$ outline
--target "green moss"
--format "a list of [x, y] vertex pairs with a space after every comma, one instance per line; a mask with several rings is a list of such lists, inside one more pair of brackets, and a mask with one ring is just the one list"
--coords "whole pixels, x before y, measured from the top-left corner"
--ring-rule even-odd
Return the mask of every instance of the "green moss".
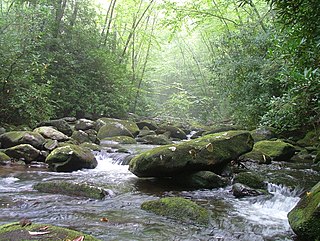
[[178, 144], [167, 145], [155, 148], [149, 151], [143, 153], [137, 156], [130, 162], [129, 169], [132, 172], [136, 175], [142, 177], [152, 176], [156, 177], [165, 176], [169, 177], [184, 172], [193, 172], [199, 170], [205, 170], [212, 171], [213, 168], [217, 171], [217, 165], [225, 165], [230, 161], [251, 150], [253, 145], [253, 140], [250, 134], [244, 131], [230, 131], [228, 132], [220, 133], [208, 135], [197, 139], [188, 141]]
[[250, 152], [243, 155], [244, 158], [247, 159], [251, 160], [256, 161], [260, 164], [271, 164], [271, 157], [265, 154], [258, 150], [255, 149]]
[[127, 130], [135, 136], [139, 133], [139, 128], [136, 123], [130, 120], [123, 120], [111, 118], [101, 118], [98, 120], [100, 120], [106, 123], [107, 124], [115, 124], [119, 123], [123, 125]]
[[255, 173], [251, 172], [242, 172], [238, 174], [237, 174], [234, 179], [234, 183], [240, 183], [245, 185], [251, 188], [258, 189], [266, 189], [266, 184], [261, 176]]
[[102, 199], [107, 195], [108, 195], [106, 191], [100, 188], [95, 187], [87, 184], [82, 184], [69, 182], [61, 181], [54, 181], [50, 182], [47, 182], [39, 183], [33, 186], [33, 188], [41, 192], [58, 194], [62, 194], [71, 196], [75, 196], [80, 197], [78, 196], [86, 197], [94, 199]]
[[[20, 241], [37, 240], [46, 241], [50, 240], [54, 241], [65, 240], [73, 240], [80, 236], [84, 236], [86, 241], [99, 241], [99, 239], [92, 237], [94, 236], [89, 235], [76, 231], [64, 228], [51, 225], [43, 224], [33, 224], [23, 227], [18, 223], [11, 223], [4, 225], [0, 226], [0, 241]], [[45, 231], [51, 233], [35, 236], [29, 235], [29, 231], [34, 232], [45, 232], [40, 229], [46, 226], [49, 227]]]
[[274, 161], [288, 161], [294, 155], [295, 151], [295, 150], [294, 146], [288, 143], [284, 142], [280, 140], [275, 140], [277, 141], [263, 141], [257, 142], [254, 146], [254, 150], [260, 151], [266, 155], [270, 156]]
[[0, 163], [5, 162], [9, 162], [11, 159], [9, 156], [2, 152], [0, 152]]
[[320, 215], [319, 217], [320, 209], [320, 182], [312, 188], [310, 192], [307, 192], [305, 196], [299, 201], [295, 208], [290, 211], [288, 215], [288, 219], [292, 229], [299, 236], [305, 237], [309, 240], [320, 239]]
[[141, 206], [142, 209], [152, 212], [158, 215], [164, 216], [188, 223], [194, 223], [202, 225], [209, 225], [209, 212], [192, 201], [183, 198], [177, 197], [168, 197], [166, 198], [161, 198], [160, 200], [156, 200], [144, 202]]

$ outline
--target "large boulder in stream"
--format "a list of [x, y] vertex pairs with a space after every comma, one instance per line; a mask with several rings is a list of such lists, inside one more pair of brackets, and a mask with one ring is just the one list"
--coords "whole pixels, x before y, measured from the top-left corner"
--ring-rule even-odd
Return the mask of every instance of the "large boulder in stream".
[[73, 131], [71, 126], [70, 126], [66, 120], [62, 119], [59, 119], [55, 120], [51, 120], [43, 122], [38, 125], [38, 127], [45, 126], [52, 126], [56, 128], [59, 131], [63, 133], [68, 136], [71, 136], [72, 132]]
[[155, 213], [155, 214], [167, 217], [187, 223], [193, 223], [207, 226], [209, 223], [209, 218], [210, 216], [208, 211], [194, 202], [190, 200], [179, 197], [165, 197], [167, 198], [162, 198], [158, 200], [147, 201], [142, 204], [141, 207], [144, 210]]
[[253, 144], [253, 140], [249, 132], [245, 131], [231, 131], [208, 135], [197, 139], [188, 141], [178, 144], [167, 145], [155, 148], [139, 155], [132, 159], [129, 165], [129, 170], [139, 177], [172, 177], [181, 174], [193, 173], [197, 171], [212, 171], [219, 174], [230, 161], [236, 159], [241, 155], [252, 150]]
[[61, 141], [61, 142], [66, 141], [70, 139], [68, 136], [61, 132], [57, 130], [52, 127], [48, 126], [44, 126], [34, 129], [35, 134], [36, 133], [38, 133], [40, 134], [45, 138], [54, 140]]
[[9, 148], [17, 145], [24, 144], [29, 144], [38, 149], [42, 149], [43, 146], [46, 141], [44, 137], [41, 134], [29, 131], [10, 131], [12, 132], [7, 132], [1, 135], [0, 136], [0, 141], [3, 149], [4, 148]]
[[50, 153], [46, 159], [45, 162], [49, 164], [49, 168], [54, 171], [61, 172], [70, 172], [80, 170], [84, 168], [91, 169], [95, 168], [97, 165], [97, 161], [95, 157], [89, 149], [74, 145], [70, 144], [65, 146], [57, 148]]
[[6, 224], [0, 226], [0, 241], [15, 241], [38, 240], [48, 240], [46, 241], [53, 240], [76, 240], [95, 241], [99, 241], [99, 239], [93, 237], [93, 236], [69, 229], [55, 226], [48, 224], [38, 224], [32, 223], [30, 220], [24, 219], [18, 222]]
[[296, 150], [294, 146], [290, 144], [280, 140], [270, 141], [266, 140], [264, 141], [260, 141], [256, 143], [255, 142], [254, 149], [255, 151], [259, 151], [264, 154], [271, 157], [273, 161], [288, 161], [292, 158], [295, 153]]
[[[100, 127], [98, 133], [99, 140], [107, 137], [118, 136], [133, 136], [133, 137], [137, 136], [139, 132], [139, 128], [136, 123], [130, 120], [123, 120], [111, 118], [105, 118], [105, 117], [97, 120], [97, 127], [102, 126], [104, 129], [102, 131]], [[120, 133], [120, 134], [115, 133], [111, 135], [109, 134], [110, 135], [103, 134], [108, 128], [105, 127], [103, 127], [105, 126], [106, 125], [110, 127], [118, 127], [116, 128], [119, 132], [119, 128], [122, 129], [126, 129], [130, 134], [127, 133], [127, 134]]]
[[303, 240], [320, 240], [320, 181], [308, 192], [301, 199], [298, 203], [288, 214], [288, 220], [292, 229], [298, 236], [303, 238]]
[[23, 160], [25, 163], [29, 163], [33, 161], [36, 161], [40, 155], [40, 151], [28, 144], [22, 144], [6, 149], [4, 153], [12, 158]]

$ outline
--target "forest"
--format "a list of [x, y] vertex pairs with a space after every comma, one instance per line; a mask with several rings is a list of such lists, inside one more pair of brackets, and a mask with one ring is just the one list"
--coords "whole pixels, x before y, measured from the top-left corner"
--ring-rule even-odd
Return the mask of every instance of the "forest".
[[40, 121], [68, 116], [84, 117], [96, 119], [102, 116], [122, 118], [131, 113], [141, 116], [156, 117], [206, 123], [227, 121], [249, 128], [261, 125], [270, 126], [282, 131], [318, 125], [320, 120], [320, 13], [317, 0], [282, 1], [278, 0], [147, 0], [0, 0], [0, 123], [5, 124], [34, 126]]

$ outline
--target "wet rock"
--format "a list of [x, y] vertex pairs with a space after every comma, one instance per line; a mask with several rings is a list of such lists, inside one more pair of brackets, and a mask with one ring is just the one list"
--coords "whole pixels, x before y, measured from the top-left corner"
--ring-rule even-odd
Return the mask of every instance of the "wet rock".
[[41, 134], [44, 138], [60, 141], [66, 141], [70, 139], [68, 136], [61, 132], [57, 130], [52, 127], [48, 126], [41, 126], [43, 127], [39, 127], [33, 130], [35, 131], [33, 132]]
[[144, 120], [136, 123], [140, 130], [144, 128], [145, 127], [146, 127], [150, 130], [154, 130], [153, 131], [158, 129], [158, 126], [156, 122], [152, 120]]
[[319, 240], [320, 238], [320, 182], [314, 186], [311, 190], [304, 195], [298, 203], [288, 214], [288, 220], [292, 229], [298, 236], [303, 238], [303, 240]]
[[129, 170], [136, 175], [140, 177], [173, 177], [182, 173], [192, 173], [196, 171], [212, 171], [219, 174], [226, 165], [232, 160], [236, 159], [241, 155], [252, 150], [253, 140], [249, 132], [243, 131], [232, 131], [228, 132], [220, 133], [205, 136], [197, 139], [184, 142], [179, 144], [175, 144], [158, 147], [143, 153], [134, 158], [130, 163]]
[[235, 183], [232, 187], [232, 192], [234, 196], [238, 198], [245, 197], [256, 196], [266, 194], [266, 193], [260, 191], [249, 187], [240, 183]]
[[143, 127], [143, 129], [141, 129], [137, 137], [140, 138], [150, 135], [156, 135], [155, 131], [151, 130], [147, 127], [145, 127], [147, 126]]
[[89, 135], [85, 132], [81, 130], [77, 130], [76, 132], [75, 130], [71, 136], [71, 138], [75, 140], [79, 143], [81, 144], [82, 143], [87, 142], [91, 142]]
[[102, 147], [96, 144], [88, 142], [83, 142], [85, 143], [81, 143], [80, 146], [84, 148], [90, 149], [92, 151], [101, 151], [102, 149]]
[[0, 165], [5, 165], [11, 162], [11, 158], [9, 156], [2, 152], [0, 152]]
[[193, 223], [207, 226], [209, 223], [209, 213], [207, 210], [190, 200], [179, 197], [167, 197], [162, 199], [144, 202], [141, 206], [142, 209], [151, 212], [155, 213], [155, 214], [167, 217], [187, 223]]
[[187, 139], [187, 136], [185, 132], [181, 129], [177, 127], [173, 126], [166, 126], [164, 127], [165, 131], [171, 133], [168, 135], [172, 138], [175, 138], [180, 140]]
[[31, 163], [29, 162], [37, 160], [40, 154], [40, 151], [28, 144], [22, 144], [6, 149], [4, 153], [12, 158], [22, 160], [26, 163]]
[[123, 125], [120, 123], [110, 123], [101, 127], [98, 132], [98, 135], [97, 135], [100, 140], [110, 137], [121, 136], [128, 136], [133, 138], [133, 134]]
[[42, 149], [45, 142], [46, 141], [44, 137], [38, 133], [33, 132], [29, 131], [10, 131], [12, 132], [7, 132], [1, 135], [0, 136], [0, 140], [2, 148], [8, 148], [21, 144], [29, 144], [38, 149]]
[[228, 181], [224, 178], [212, 172], [208, 171], [201, 171], [188, 175], [181, 175], [175, 178], [174, 180], [178, 182], [181, 186], [185, 187], [189, 187], [199, 189], [203, 188], [208, 189], [224, 187], [228, 184]]
[[94, 121], [87, 119], [80, 119], [76, 121], [75, 128], [77, 130], [82, 130], [95, 129], [96, 123]]
[[56, 128], [59, 131], [63, 133], [68, 136], [71, 136], [72, 132], [72, 128], [65, 119], [58, 119], [56, 120], [51, 120], [43, 122], [38, 125], [38, 127], [45, 126], [52, 126]]
[[147, 136], [137, 138], [137, 141], [143, 144], [160, 145], [165, 145], [174, 143], [171, 140], [170, 141], [166, 135], [161, 134], [159, 135], [145, 135]]
[[0, 127], [0, 135], [4, 134], [6, 131], [6, 129], [2, 127]]
[[271, 164], [271, 157], [265, 154], [258, 150], [254, 149], [252, 151], [243, 155], [242, 155], [240, 159], [244, 159], [246, 161], [253, 161], [258, 163], [259, 164]]
[[255, 143], [254, 148], [254, 150], [260, 151], [262, 153], [269, 156], [275, 161], [289, 161], [292, 156], [294, 155], [296, 150], [294, 146], [288, 143], [284, 142], [280, 140], [275, 140], [277, 141], [262, 141]]
[[115, 142], [119, 144], [135, 144], [137, 143], [136, 140], [131, 137], [127, 136], [114, 136], [116, 137], [111, 137], [102, 139], [101, 142], [102, 143], [108, 142], [112, 141], [110, 142]]
[[237, 174], [234, 179], [233, 182], [236, 183], [240, 183], [245, 185], [251, 188], [258, 189], [266, 189], [267, 187], [267, 185], [261, 175], [258, 174], [253, 172], [242, 172], [238, 174]]
[[56, 140], [48, 139], [44, 145], [44, 148], [47, 150], [51, 151], [58, 147], [58, 141]]
[[[69, 229], [55, 226], [46, 224], [35, 224], [31, 222], [27, 225], [21, 225], [20, 222], [11, 223], [0, 226], [0, 240], [7, 241], [11, 241], [40, 240], [75, 240], [83, 235], [85, 241], [98, 241], [100, 240], [93, 237], [93, 236]], [[33, 234], [38, 232], [43, 234], [36, 236]]]
[[276, 137], [275, 130], [274, 128], [270, 127], [260, 127], [256, 129], [252, 131], [251, 130], [251, 134], [255, 142], [261, 141], [264, 140], [268, 140]]
[[103, 189], [96, 187], [83, 183], [77, 183], [62, 181], [49, 181], [51, 182], [46, 182], [38, 183], [33, 186], [33, 188], [41, 192], [66, 195], [80, 197], [85, 197], [95, 199], [103, 199], [107, 196], [109, 195], [107, 191]]
[[316, 146], [320, 145], [320, 128], [316, 128], [318, 129], [314, 129], [306, 133], [306, 134], [303, 139], [302, 139], [298, 141], [297, 140], [297, 144], [303, 147], [310, 146]]
[[46, 158], [45, 162], [49, 164], [49, 168], [54, 171], [61, 172], [70, 172], [83, 169], [83, 168], [92, 169], [97, 166], [97, 161], [94, 156], [89, 149], [70, 144], [65, 146], [57, 148], [51, 152], [47, 158]]
[[[126, 128], [131, 134], [133, 137], [137, 136], [139, 132], [139, 129], [135, 122], [134, 122], [130, 120], [123, 120], [111, 118], [101, 118], [96, 121], [100, 123], [105, 123], [105, 125], [113, 125], [119, 124]], [[105, 136], [101, 138], [100, 138], [98, 134], [98, 136], [101, 140], [102, 139], [105, 137], [111, 137], [109, 136]], [[113, 136], [115, 136], [114, 134]]]

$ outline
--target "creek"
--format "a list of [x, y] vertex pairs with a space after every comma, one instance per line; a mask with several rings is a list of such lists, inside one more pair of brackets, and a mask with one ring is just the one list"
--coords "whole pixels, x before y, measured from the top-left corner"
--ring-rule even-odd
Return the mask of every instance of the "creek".
[[[117, 157], [104, 152], [95, 153], [99, 165], [95, 169], [78, 171], [70, 173], [56, 173], [34, 168], [0, 168], [0, 224], [18, 221], [25, 217], [35, 223], [44, 223], [71, 228], [90, 234], [102, 240], [222, 240], [226, 241], [233, 240], [251, 241], [268, 240], [293, 240], [294, 235], [287, 221], [287, 214], [297, 203], [303, 187], [294, 189], [269, 183], [268, 190], [274, 195], [237, 199], [230, 193], [231, 187], [209, 190], [188, 190], [176, 186], [168, 180], [140, 179], [128, 171], [128, 166], [119, 164], [121, 155]], [[212, 217], [209, 227], [204, 227], [182, 223], [144, 211], [139, 207], [143, 202], [165, 196], [179, 196], [191, 199], [212, 212]], [[35, 183], [48, 181], [57, 180], [73, 181], [81, 183], [85, 182], [109, 190], [111, 195], [103, 200], [93, 200], [85, 198], [54, 194], [39, 193], [32, 188]], [[302, 167], [299, 171], [306, 175], [311, 171]], [[101, 222], [100, 218], [107, 218], [109, 222]], [[292, 178], [288, 173], [286, 178]], [[128, 149], [134, 148], [128, 145]], [[293, 168], [287, 167], [287, 171]]]

